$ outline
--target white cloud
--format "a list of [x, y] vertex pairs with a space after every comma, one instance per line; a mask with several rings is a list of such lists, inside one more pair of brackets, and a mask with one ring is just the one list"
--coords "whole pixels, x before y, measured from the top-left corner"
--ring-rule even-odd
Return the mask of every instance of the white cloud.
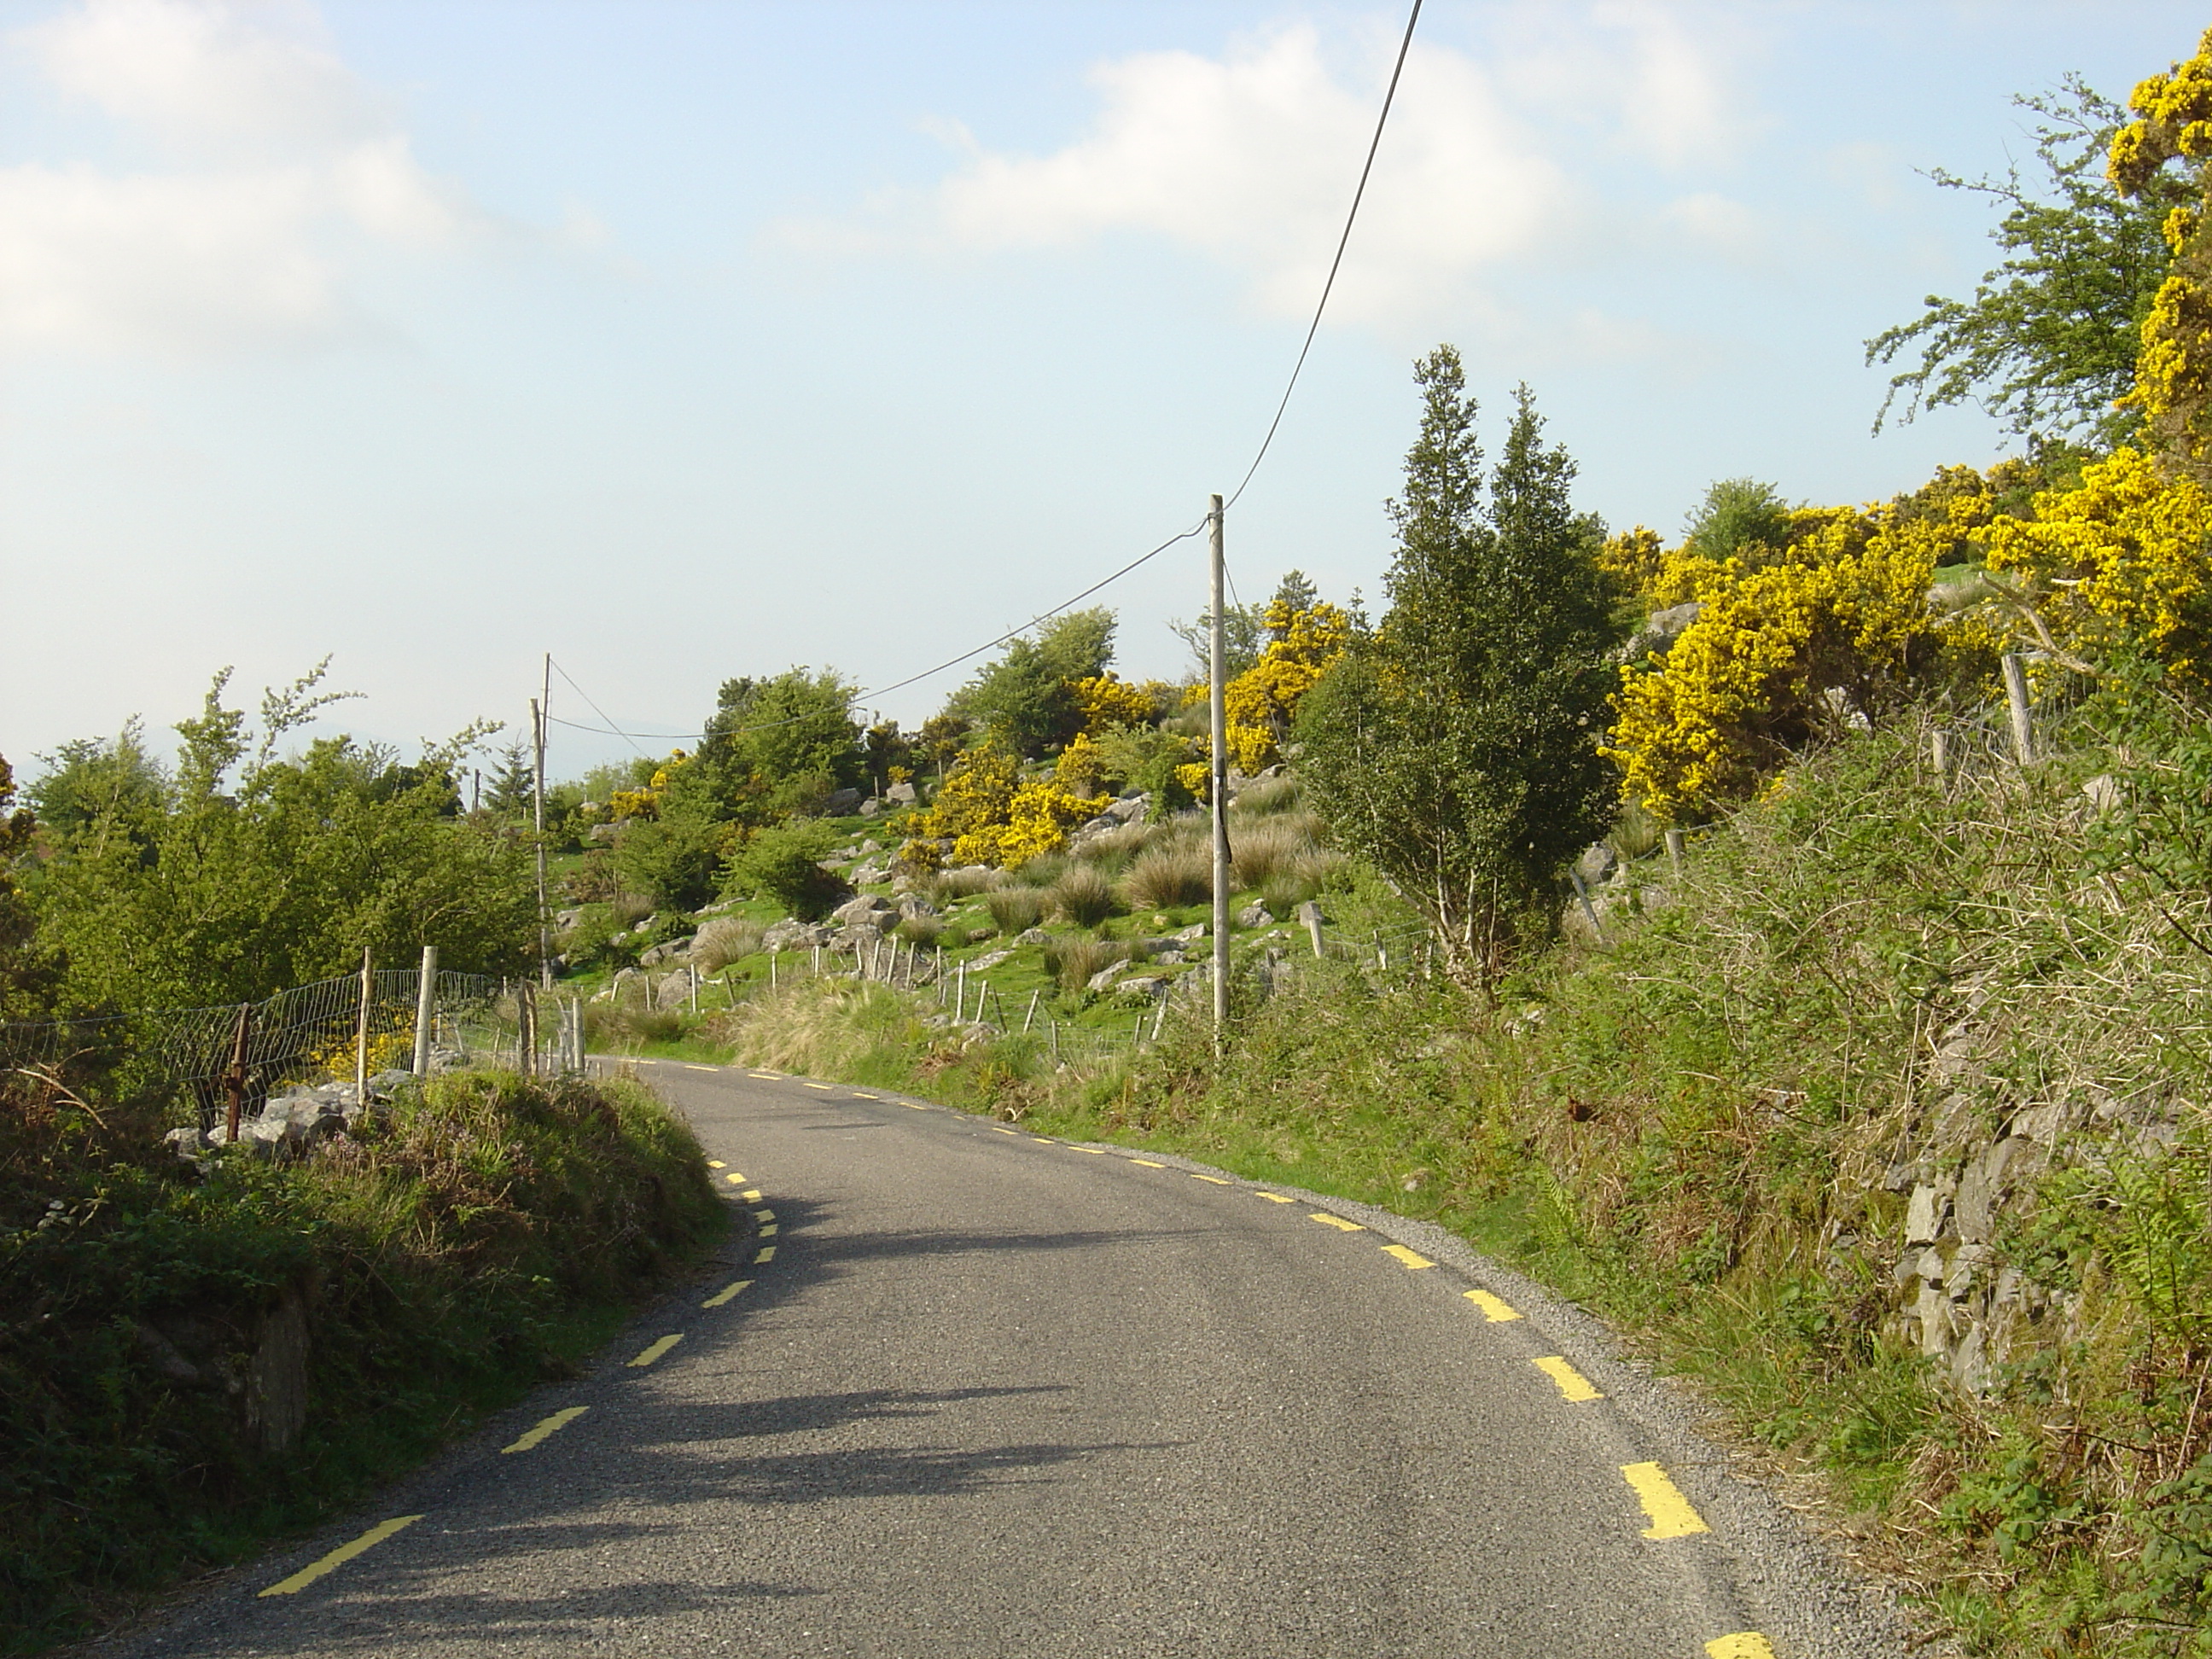
[[364, 319], [346, 283], [350, 262], [369, 248], [437, 246], [482, 221], [459, 192], [425, 175], [381, 100], [312, 38], [313, 13], [296, 6], [226, 4], [221, 0], [82, 0], [49, 21], [18, 32], [9, 43], [57, 91], [98, 107], [131, 140], [150, 141], [161, 163], [128, 171], [30, 162], [0, 167], [0, 344], [191, 352], [325, 339], [362, 326]]
[[[1722, 55], [1658, 5], [1611, 0], [1589, 9], [1529, 5], [1501, 15], [1493, 45], [1478, 52], [1416, 42], [1332, 306], [1334, 317], [1393, 325], [1449, 307], [1457, 319], [1504, 325], [1515, 311], [1498, 294], [1504, 267], [1587, 260], [1708, 227], [1709, 215], [1619, 207], [1606, 169], [1678, 169], [1724, 155], [1737, 129]], [[1341, 74], [1314, 27], [1297, 24], [1237, 44], [1218, 58], [1182, 51], [1134, 54], [1093, 67], [1098, 110], [1085, 133], [1043, 155], [993, 151], [954, 122], [930, 124], [962, 160], [931, 193], [880, 196], [853, 219], [781, 225], [773, 234], [787, 245], [830, 255], [927, 245], [976, 250], [1072, 246], [1120, 232], [1160, 236], [1245, 274], [1256, 302], [1276, 314], [1302, 315], [1316, 298], [1364, 156], [1396, 34], [1375, 34], [1359, 74]]]

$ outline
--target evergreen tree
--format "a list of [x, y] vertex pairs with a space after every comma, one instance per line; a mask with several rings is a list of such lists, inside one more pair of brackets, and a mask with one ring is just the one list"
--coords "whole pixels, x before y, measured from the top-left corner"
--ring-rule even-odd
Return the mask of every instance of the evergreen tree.
[[1449, 973], [1466, 984], [1492, 987], [1522, 944], [1549, 930], [1565, 866], [1607, 825], [1613, 780], [1597, 748], [1613, 678], [1609, 653], [1619, 640], [1609, 587], [1595, 561], [1604, 526], [1573, 508], [1568, 491], [1577, 467], [1563, 449], [1543, 443], [1541, 422], [1524, 386], [1486, 501], [1475, 411], [1456, 350], [1442, 345], [1416, 366], [1425, 404], [1419, 434], [1407, 459], [1405, 495], [1390, 505], [1400, 544], [1386, 583], [1391, 607], [1375, 630], [1357, 634], [1343, 658], [1304, 699], [1297, 722], [1307, 793], [1340, 842], [1370, 860], [1431, 923]]

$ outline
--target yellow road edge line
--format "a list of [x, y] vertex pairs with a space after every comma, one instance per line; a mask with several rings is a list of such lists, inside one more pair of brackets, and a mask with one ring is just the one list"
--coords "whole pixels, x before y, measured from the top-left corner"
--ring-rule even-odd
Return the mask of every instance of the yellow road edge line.
[[512, 1443], [501, 1449], [502, 1455], [520, 1453], [533, 1449], [552, 1434], [585, 1413], [590, 1408], [580, 1406], [565, 1408], [547, 1417], [521, 1435]]
[[1167, 1167], [1163, 1164], [1149, 1160], [1132, 1158], [1127, 1160], [1138, 1166], [1153, 1169], [1164, 1169]]
[[901, 1103], [907, 1105], [911, 1109], [924, 1110], [930, 1109], [926, 1103], [912, 1102]]
[[774, 1259], [775, 1249], [775, 1245], [768, 1245], [760, 1249], [753, 1259], [756, 1265], [769, 1262]]
[[319, 1578], [424, 1517], [420, 1514], [390, 1518], [288, 1577], [258, 1592], [263, 1597], [295, 1594]]
[[1032, 1136], [1032, 1139], [1038, 1144], [1051, 1145], [1058, 1145], [1057, 1141], [1050, 1138]]
[[725, 1176], [726, 1180], [733, 1184], [743, 1185], [747, 1179], [742, 1173], [732, 1171]]
[[754, 1282], [750, 1279], [738, 1279], [700, 1304], [705, 1309], [714, 1309], [726, 1304]]
[[1316, 1222], [1347, 1233], [1366, 1230], [1364, 1225], [1328, 1212], [1312, 1212], [1310, 1218]]
[[747, 1073], [750, 1078], [758, 1080], [782, 1080], [782, 1074], [759, 1071], [751, 1071]]
[[681, 1333], [662, 1336], [626, 1364], [631, 1368], [641, 1368], [651, 1365], [665, 1355], [684, 1339]]
[[755, 1219], [761, 1222], [774, 1222], [776, 1218], [775, 1212], [769, 1209], [761, 1208], [752, 1212]]
[[1549, 1356], [1533, 1359], [1532, 1364], [1554, 1382], [1564, 1400], [1571, 1402], [1581, 1402], [1602, 1399], [1606, 1396], [1562, 1356]]
[[1014, 1129], [996, 1124], [988, 1126], [995, 1132], [1011, 1135], [1017, 1135], [1020, 1133]]
[[1191, 1175], [1192, 1178], [1211, 1184], [1230, 1186], [1235, 1184], [1231, 1181], [1194, 1172], [1185, 1172]]
[[1409, 1270], [1419, 1270], [1432, 1267], [1437, 1264], [1402, 1244], [1392, 1244], [1382, 1247], [1382, 1252], [1398, 1261]]
[[762, 1194], [758, 1188], [748, 1188], [739, 1195], [745, 1202], [757, 1203], [761, 1200]]
[[831, 1085], [817, 1082], [808, 1081], [804, 1085], [809, 1088], [823, 1091], [834, 1091], [835, 1085]]
[[1490, 1322], [1503, 1322], [1524, 1317], [1517, 1310], [1494, 1295], [1486, 1291], [1476, 1289], [1463, 1292], [1464, 1297], [1474, 1304]]
[[864, 1091], [854, 1091], [854, 1097], [872, 1101], [878, 1100], [882, 1097], [878, 1095]]
[[719, 1072], [721, 1068], [718, 1066], [686, 1062], [686, 1068], [696, 1071], [711, 1072]]
[[723, 1161], [716, 1159], [708, 1159], [708, 1167], [715, 1170], [720, 1170], [727, 1167]]
[[1721, 1637], [1705, 1644], [1705, 1651], [1710, 1659], [1774, 1659], [1774, 1650], [1765, 1637], [1760, 1632], [1747, 1631]]
[[1254, 1195], [1267, 1200], [1283, 1204], [1291, 1203], [1296, 1201], [1290, 1196], [1261, 1189], [1254, 1189]]
[[1641, 1534], [1650, 1540], [1666, 1540], [1708, 1533], [1711, 1529], [1657, 1462], [1650, 1462], [1621, 1467], [1621, 1474], [1636, 1494], [1651, 1524]]
[[1070, 1146], [1068, 1149], [1089, 1155], [1103, 1156], [1106, 1155], [1105, 1149], [1095, 1147]]

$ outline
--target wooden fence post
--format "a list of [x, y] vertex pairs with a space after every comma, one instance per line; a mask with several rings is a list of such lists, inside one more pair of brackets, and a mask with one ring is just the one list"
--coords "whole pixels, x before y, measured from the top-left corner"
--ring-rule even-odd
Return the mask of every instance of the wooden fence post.
[[228, 1093], [227, 1144], [235, 1145], [240, 1132], [243, 1096], [247, 1077], [247, 1054], [252, 1020], [252, 1005], [242, 1003], [239, 1007], [234, 1033], [231, 1064], [226, 1077]]
[[2013, 749], [2017, 763], [2024, 768], [2033, 763], [2033, 726], [2023, 659], [2018, 653], [2007, 653], [2001, 659], [2008, 704]]
[[373, 956], [371, 947], [365, 945], [362, 953], [356, 1050], [356, 1104], [365, 1109], [367, 1103], [368, 1052], [374, 988]]
[[427, 1076], [429, 1063], [435, 993], [438, 954], [436, 946], [426, 944], [422, 948], [416, 1000], [416, 1015], [412, 1058], [412, 1070], [418, 1078]]

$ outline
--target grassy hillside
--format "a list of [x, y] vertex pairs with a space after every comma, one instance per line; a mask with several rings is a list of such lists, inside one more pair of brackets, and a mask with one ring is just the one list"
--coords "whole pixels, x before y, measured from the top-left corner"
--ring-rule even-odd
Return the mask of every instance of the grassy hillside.
[[483, 1072], [438, 1078], [293, 1164], [226, 1158], [202, 1179], [158, 1142], [158, 1123], [21, 1092], [0, 1095], [0, 1652], [26, 1652], [88, 1628], [179, 1576], [239, 1557], [268, 1537], [309, 1525], [592, 1351], [663, 1273], [700, 1252], [726, 1224], [691, 1134], [639, 1085], [573, 1080], [545, 1085]]
[[1620, 1322], [1663, 1364], [1696, 1376], [1783, 1465], [1825, 1474], [1831, 1524], [1924, 1588], [1931, 1622], [1992, 1653], [2207, 1654], [2212, 1549], [2212, 1233], [2209, 1233], [2206, 895], [2152, 878], [2127, 853], [2172, 746], [2105, 708], [2077, 713], [2061, 760], [2023, 776], [1986, 758], [1944, 781], [1931, 775], [1923, 730], [1862, 734], [1793, 770], [1769, 797], [1695, 842], [1680, 874], [1647, 859], [1607, 887], [1606, 942], [1565, 945], [1486, 1005], [1433, 981], [1379, 979], [1370, 967], [1308, 961], [1264, 1003], [1249, 997], [1224, 1061], [1188, 1021], [1134, 1060], [1057, 1071], [1031, 1042], [977, 1042], [927, 1028], [913, 1003], [851, 985], [799, 991], [734, 1018], [742, 1053], [791, 1068], [922, 1089], [1058, 1131], [1165, 1146], [1440, 1221]]

